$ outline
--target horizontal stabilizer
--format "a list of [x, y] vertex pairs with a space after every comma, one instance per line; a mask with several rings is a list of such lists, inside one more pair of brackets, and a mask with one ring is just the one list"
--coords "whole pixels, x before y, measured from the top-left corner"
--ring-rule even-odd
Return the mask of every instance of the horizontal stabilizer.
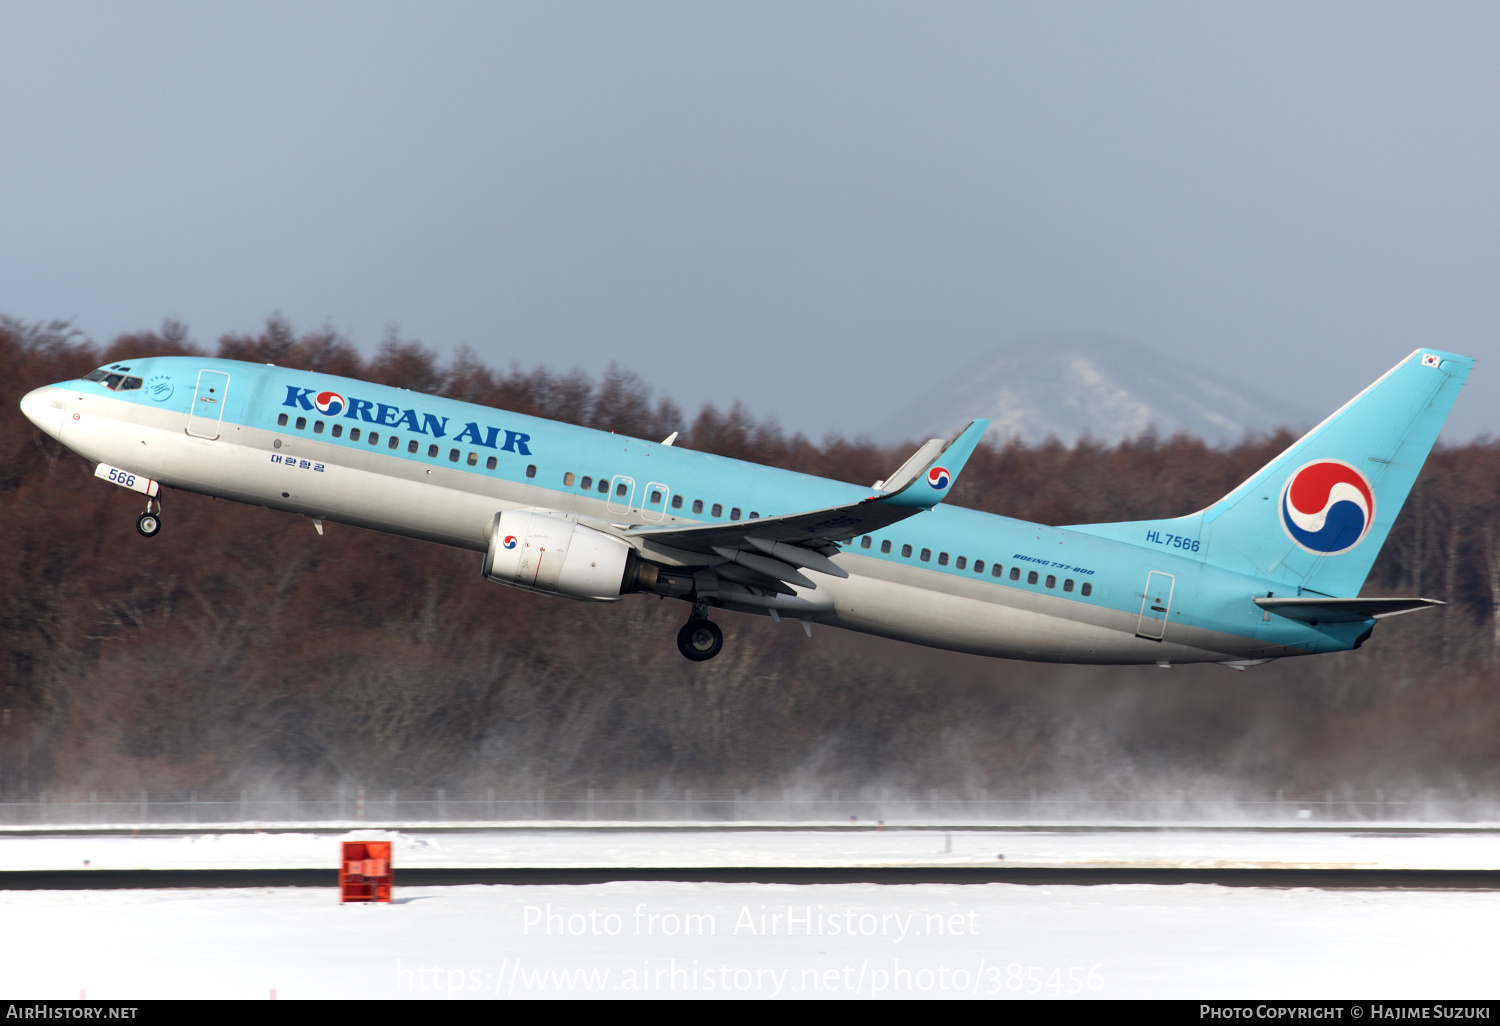
[[1419, 609], [1447, 605], [1443, 601], [1424, 598], [1356, 598], [1296, 597], [1286, 598], [1269, 597], [1253, 599], [1256, 605], [1282, 616], [1309, 623], [1327, 623], [1354, 622], [1391, 616]]

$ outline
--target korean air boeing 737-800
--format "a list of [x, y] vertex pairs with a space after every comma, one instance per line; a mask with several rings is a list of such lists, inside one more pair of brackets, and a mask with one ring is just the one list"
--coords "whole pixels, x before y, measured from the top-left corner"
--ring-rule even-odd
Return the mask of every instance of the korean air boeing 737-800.
[[95, 475], [148, 497], [137, 527], [148, 538], [161, 530], [160, 489], [165, 486], [251, 503], [323, 521], [334, 521], [473, 549], [490, 581], [551, 595], [610, 602], [635, 592], [684, 599], [693, 609], [677, 641], [686, 658], [705, 661], [719, 653], [723, 633], [708, 617], [712, 607], [794, 618], [951, 650], [1015, 659], [1111, 664], [1216, 662], [1240, 668], [1279, 657], [1353, 649], [1368, 639], [1378, 618], [1438, 603], [1430, 599], [1357, 597], [1472, 365], [1470, 357], [1419, 349], [1238, 487], [1200, 513], [1169, 519], [1052, 528], [942, 504], [989, 423], [975, 420], [951, 442], [929, 440], [886, 480], [867, 488], [706, 454], [646, 441], [325, 374], [197, 357], [157, 357], [124, 362], [25, 395], [21, 409], [39, 428], [97, 465]]

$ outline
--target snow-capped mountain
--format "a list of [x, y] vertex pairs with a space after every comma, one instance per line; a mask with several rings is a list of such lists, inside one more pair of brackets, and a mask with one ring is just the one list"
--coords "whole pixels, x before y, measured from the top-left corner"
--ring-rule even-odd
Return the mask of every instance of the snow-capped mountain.
[[1296, 404], [1264, 394], [1218, 374], [1162, 354], [1136, 341], [1090, 332], [1074, 332], [1026, 339], [1000, 348], [953, 374], [875, 430], [876, 439], [890, 443], [951, 436], [971, 418], [991, 417], [990, 441], [1005, 441], [1017, 436], [1033, 444], [1054, 435], [1069, 445], [1083, 436], [1110, 443], [1137, 436], [1150, 427], [1163, 437], [1183, 432], [1215, 444], [1233, 443], [1248, 433], [1268, 432], [1281, 427], [1306, 428], [1322, 418]]

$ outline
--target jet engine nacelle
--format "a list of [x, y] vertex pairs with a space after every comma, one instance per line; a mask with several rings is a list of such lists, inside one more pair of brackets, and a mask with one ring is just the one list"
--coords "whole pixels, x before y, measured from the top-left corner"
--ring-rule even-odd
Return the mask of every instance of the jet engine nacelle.
[[638, 560], [632, 559], [632, 546], [620, 539], [545, 512], [515, 510], [498, 513], [492, 525], [489, 545], [482, 569], [484, 576], [493, 581], [527, 590], [596, 601], [618, 601], [625, 592], [635, 590]]

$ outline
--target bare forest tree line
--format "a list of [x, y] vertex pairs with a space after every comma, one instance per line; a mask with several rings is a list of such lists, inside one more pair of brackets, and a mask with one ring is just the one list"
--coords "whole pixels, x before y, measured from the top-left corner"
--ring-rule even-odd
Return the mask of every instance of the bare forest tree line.
[[[66, 325], [0, 322], [0, 510], [8, 527], [0, 573], [0, 791], [275, 787], [644, 786], [881, 788], [917, 793], [931, 787], [1218, 791], [1248, 788], [1500, 798], [1500, 443], [1487, 439], [1435, 450], [1374, 569], [1367, 592], [1445, 598], [1448, 608], [1387, 621], [1359, 652], [1274, 663], [1239, 674], [1220, 667], [1116, 668], [1039, 665], [973, 658], [859, 636], [722, 613], [727, 653], [707, 665], [682, 661], [672, 640], [686, 607], [640, 595], [603, 607], [519, 593], [481, 580], [476, 554], [334, 525], [320, 538], [302, 518], [169, 491], [169, 529], [150, 541], [134, 533], [135, 496], [92, 480], [90, 466], [29, 425], [16, 406], [26, 390], [129, 357], [203, 352], [177, 322], [98, 346]], [[734, 406], [706, 406], [690, 419], [628, 371], [493, 370], [464, 348], [445, 363], [425, 346], [390, 333], [370, 360], [331, 329], [304, 333], [273, 317], [259, 335], [221, 337], [215, 355], [341, 374], [651, 439], [679, 430], [681, 446], [863, 484], [885, 477], [909, 452], [833, 436], [816, 443]], [[1293, 440], [1286, 432], [1222, 448], [1149, 434], [1118, 444], [982, 446], [949, 501], [1026, 520], [1061, 524], [1184, 515], [1223, 495]]]

